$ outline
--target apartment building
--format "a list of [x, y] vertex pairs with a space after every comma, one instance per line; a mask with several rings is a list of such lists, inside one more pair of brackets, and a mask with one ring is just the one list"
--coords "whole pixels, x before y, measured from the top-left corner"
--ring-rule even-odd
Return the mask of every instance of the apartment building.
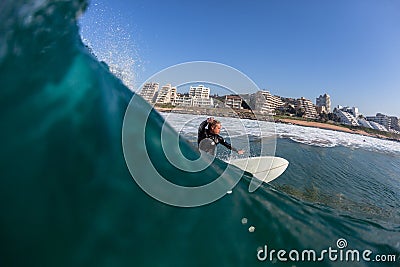
[[209, 99], [210, 95], [210, 88], [203, 85], [199, 85], [197, 86], [190, 86], [189, 92], [189, 96], [191, 96], [195, 98], [202, 98]]
[[156, 100], [157, 105], [158, 104], [170, 104], [175, 102], [177, 95], [177, 91], [176, 87], [172, 87], [172, 85], [171, 84], [167, 84], [160, 88]]
[[258, 92], [251, 94], [247, 94], [241, 95], [241, 97], [252, 110], [260, 112], [266, 114], [274, 115], [276, 109], [283, 106], [284, 104], [280, 97], [271, 95], [269, 91], [258, 91]]
[[325, 93], [324, 95], [320, 95], [317, 99], [316, 97], [316, 106], [321, 108], [317, 109], [322, 112], [329, 113], [331, 112], [331, 100], [329, 95]]
[[334, 109], [333, 113], [339, 118], [341, 123], [348, 125], [355, 126], [360, 126], [360, 125], [357, 120], [357, 119], [353, 114], [348, 111], [351, 110], [346, 107], [344, 107], [338, 106], [338, 107]]
[[159, 88], [159, 83], [151, 82], [145, 84], [144, 85], [140, 92], [139, 91], [139, 95], [143, 97], [146, 101], [150, 103], [154, 103], [157, 97], [157, 93]]
[[199, 107], [213, 107], [213, 99], [211, 98], [201, 98], [193, 97], [192, 104], [192, 106]]
[[369, 121], [375, 122], [379, 124], [384, 126], [387, 130], [388, 129], [392, 128], [392, 124], [391, 126], [392, 121], [391, 117], [388, 116], [381, 113], [377, 113], [376, 116], [368, 116], [365, 118]]
[[225, 98], [225, 106], [228, 107], [237, 109], [241, 109], [242, 107], [242, 103], [243, 101], [241, 97], [237, 95], [226, 95]]
[[176, 106], [193, 106], [193, 97], [188, 95], [177, 93], [175, 100], [172, 104]]
[[391, 128], [397, 131], [400, 131], [400, 121], [398, 117], [393, 116], [389, 116]]
[[312, 101], [307, 99], [303, 97], [300, 98], [296, 100], [296, 104], [295, 106], [296, 110], [300, 110], [304, 111], [304, 113], [303, 117], [313, 119], [317, 118], [317, 111], [315, 106], [312, 102]]

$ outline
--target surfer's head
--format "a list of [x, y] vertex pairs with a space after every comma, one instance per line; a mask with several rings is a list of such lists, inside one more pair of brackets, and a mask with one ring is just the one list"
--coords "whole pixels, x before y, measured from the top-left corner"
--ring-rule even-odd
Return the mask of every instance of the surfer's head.
[[211, 120], [213, 121], [209, 123], [209, 128], [211, 133], [215, 134], [219, 134], [221, 129], [221, 122], [217, 120]]

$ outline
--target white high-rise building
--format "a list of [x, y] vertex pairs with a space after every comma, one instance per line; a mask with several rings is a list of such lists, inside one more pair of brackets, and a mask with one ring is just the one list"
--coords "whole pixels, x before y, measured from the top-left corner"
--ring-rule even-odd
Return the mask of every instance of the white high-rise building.
[[242, 98], [240, 96], [236, 95], [226, 95], [225, 98], [225, 106], [228, 107], [237, 109], [241, 109], [242, 102]]
[[202, 98], [209, 99], [210, 93], [210, 88], [206, 87], [203, 85], [200, 85], [196, 86], [191, 86], [189, 92], [189, 96], [191, 96], [195, 98]]
[[266, 93], [264, 95], [266, 99], [267, 105], [270, 106], [271, 109], [274, 110], [277, 108], [282, 107], [284, 104], [280, 97], [272, 95], [269, 91], [265, 91]]
[[334, 109], [333, 113], [340, 118], [341, 122], [344, 124], [355, 126], [360, 126], [375, 129], [373, 128], [377, 128], [369, 122], [370, 121], [364, 119], [360, 114], [359, 110], [356, 106], [351, 108], [347, 106], [345, 107], [339, 105]]
[[159, 90], [156, 101], [157, 104], [167, 104], [174, 103], [176, 99], [177, 94], [177, 90], [176, 87], [172, 87], [171, 84], [166, 84]]
[[283, 106], [284, 104], [280, 97], [276, 96], [274, 96], [268, 91], [257, 91], [256, 93], [248, 95], [241, 95], [241, 96], [246, 102], [250, 107], [252, 109], [259, 112], [271, 115], [275, 115], [275, 109]]
[[159, 83], [151, 82], [145, 84], [139, 93], [139, 95], [143, 97], [147, 102], [152, 103], [155, 101], [157, 92], [159, 88]]
[[338, 106], [338, 107], [334, 109], [333, 113], [340, 119], [341, 123], [348, 125], [357, 126], [361, 125], [360, 124], [355, 116], [352, 114], [352, 110], [355, 108], [351, 109], [348, 107], [344, 107]]
[[193, 106], [193, 97], [186, 95], [177, 93], [175, 100], [172, 104], [176, 106]]
[[[325, 93], [324, 95], [320, 95], [317, 99], [316, 97], [316, 106], [319, 107], [324, 107], [325, 111], [328, 113], [332, 112], [331, 111], [331, 102], [330, 97], [329, 95]], [[323, 110], [322, 108], [321, 110]]]
[[386, 129], [390, 129], [392, 125], [391, 126], [392, 119], [388, 116], [381, 113], [377, 113], [376, 116], [369, 116], [366, 118], [368, 121], [372, 121], [384, 126]]
[[190, 87], [188, 96], [183, 95], [176, 98], [175, 105], [182, 105], [189, 106], [189, 103], [191, 106], [202, 107], [209, 107], [213, 106], [213, 100], [210, 96], [210, 88], [203, 85], [200, 85], [196, 86], [192, 86]]

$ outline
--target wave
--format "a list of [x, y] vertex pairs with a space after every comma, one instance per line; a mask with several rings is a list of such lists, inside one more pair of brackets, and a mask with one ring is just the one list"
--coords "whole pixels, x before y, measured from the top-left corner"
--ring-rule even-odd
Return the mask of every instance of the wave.
[[[266, 122], [235, 118], [219, 117], [218, 119], [222, 121], [223, 125], [228, 125], [231, 137], [238, 137], [244, 134], [250, 137], [261, 137], [266, 138], [271, 137], [288, 138], [296, 142], [308, 145], [323, 147], [331, 147], [342, 146], [354, 149], [363, 149], [376, 152], [398, 154], [400, 153], [400, 142], [380, 139], [372, 137], [330, 130], [294, 125]], [[196, 115], [169, 113], [162, 113], [163, 117], [176, 129], [185, 136], [191, 139], [193, 138], [193, 133], [197, 133], [197, 128], [201, 121], [205, 119], [205, 116], [200, 117]]]
[[296, 142], [324, 147], [328, 147], [343, 146], [354, 149], [366, 149], [366, 150], [384, 153], [392, 153], [396, 154], [400, 153], [400, 143], [388, 140], [384, 140], [372, 137], [348, 133], [316, 128], [299, 126], [295, 125], [277, 124], [277, 132], [279, 132], [280, 136], [284, 138], [289, 138]]
[[[0, 217], [1, 225], [0, 234], [5, 241], [0, 250], [0, 265], [5, 266], [84, 266], [134, 265], [138, 266], [159, 265], [166, 262], [175, 266], [188, 266], [194, 259], [199, 264], [220, 265], [237, 262], [238, 258], [230, 258], [231, 250], [221, 253], [218, 249], [223, 248], [221, 236], [230, 238], [230, 234], [222, 232], [227, 227], [234, 231], [242, 231], [239, 217], [214, 220], [224, 214], [228, 215], [241, 201], [237, 196], [200, 209], [185, 209], [169, 206], [150, 197], [134, 182], [127, 168], [122, 149], [122, 129], [125, 112], [131, 99], [135, 95], [110, 73], [108, 66], [97, 61], [82, 43], [76, 23], [79, 14], [85, 10], [87, 1], [2, 1], [0, 41], [0, 94], [2, 130], [0, 136], [2, 150], [0, 161], [1, 176], [0, 183], [0, 200], [3, 204]], [[227, 165], [217, 161], [204, 171], [188, 173], [179, 170], [166, 160], [160, 142], [160, 131], [164, 121], [158, 113], [152, 111], [146, 122], [147, 127], [146, 137], [135, 141], [145, 142], [153, 164], [169, 180], [181, 185], [201, 185], [221, 174]], [[135, 160], [134, 167], [143, 179], [150, 179], [149, 166], [140, 163], [146, 154], [133, 143], [131, 150]], [[132, 129], [145, 119], [141, 107], [149, 107], [143, 99], [136, 97], [135, 118]], [[197, 151], [182, 140], [180, 147], [186, 157], [194, 159], [199, 156]], [[240, 260], [244, 263], [254, 262], [253, 246], [245, 245], [250, 257]], [[171, 129], [166, 137], [171, 140], [179, 135]], [[155, 245], [160, 247], [159, 258], [154, 258]], [[229, 180], [235, 172], [231, 171], [224, 175]], [[201, 256], [211, 251], [209, 259]], [[244, 205], [235, 211], [243, 213]], [[189, 235], [193, 245], [188, 247]]]
[[[0, 201], [2, 205], [0, 216], [0, 235], [3, 241], [0, 248], [0, 265], [5, 266], [155, 266], [163, 265], [180, 266], [251, 266], [259, 264], [256, 256], [257, 248], [267, 242], [273, 247], [322, 248], [347, 232], [336, 226], [350, 222], [296, 199], [265, 184], [254, 194], [248, 194], [249, 177], [244, 175], [232, 192], [215, 202], [198, 208], [180, 208], [164, 204], [147, 195], [134, 181], [127, 167], [121, 143], [124, 117], [129, 101], [135, 96], [134, 114], [130, 133], [133, 138], [129, 153], [134, 158], [133, 167], [142, 180], [151, 179], [150, 166], [143, 163], [146, 153], [137, 143], [145, 143], [153, 166], [172, 182], [182, 185], [202, 185], [220, 175], [228, 166], [217, 159], [205, 171], [188, 173], [178, 169], [168, 161], [160, 141], [165, 120], [142, 99], [133, 93], [111, 74], [107, 66], [95, 59], [81, 41], [76, 21], [87, 5], [87, 1], [14, 1], [6, 0], [1, 3], [0, 56], [0, 115], [2, 126], [0, 133], [1, 150], [0, 167]], [[385, 249], [374, 236], [362, 237], [359, 226], [348, 226], [355, 237], [347, 240], [356, 246], [371, 244], [378, 252]], [[180, 152], [188, 159], [196, 160], [200, 155], [189, 143], [179, 140]], [[166, 139], [172, 142], [180, 135], [167, 125]], [[238, 171], [231, 170], [224, 174], [225, 183], [238, 178]], [[382, 239], [394, 232], [370, 227], [377, 236]], [[146, 123], [146, 135], [142, 139], [134, 126], [142, 126]], [[144, 114], [144, 110], [150, 110], [150, 114]], [[390, 242], [390, 248], [396, 247]]]

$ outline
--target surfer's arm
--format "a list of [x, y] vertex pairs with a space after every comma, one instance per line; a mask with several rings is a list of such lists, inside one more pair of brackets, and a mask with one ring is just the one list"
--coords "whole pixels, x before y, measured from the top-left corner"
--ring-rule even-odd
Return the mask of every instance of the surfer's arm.
[[236, 152], [241, 155], [244, 153], [244, 150], [239, 150], [235, 148], [229, 143], [225, 141], [223, 137], [219, 136], [218, 135], [219, 143], [220, 143], [226, 147], [227, 148], [231, 150]]
[[200, 125], [198, 129], [198, 139], [197, 141], [199, 145], [201, 141], [202, 140], [207, 136], [206, 133], [206, 127], [208, 123], [208, 120], [204, 120], [206, 121], [203, 121]]
[[225, 141], [223, 137], [219, 136], [218, 135], [219, 143], [223, 145], [227, 148], [238, 153], [240, 153], [238, 152], [240, 151], [235, 148], [229, 143]]

